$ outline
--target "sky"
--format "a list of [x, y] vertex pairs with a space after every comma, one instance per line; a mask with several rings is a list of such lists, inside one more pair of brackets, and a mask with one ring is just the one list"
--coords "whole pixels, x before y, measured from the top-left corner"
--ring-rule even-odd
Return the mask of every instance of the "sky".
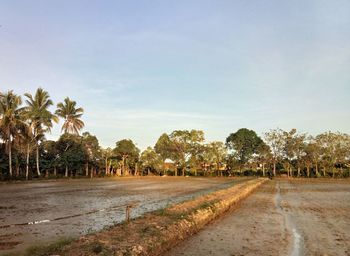
[[[85, 130], [97, 136], [102, 146], [114, 147], [116, 141], [126, 138], [131, 139], [142, 149], [153, 145], [162, 133], [180, 129], [200, 129], [204, 131], [207, 141], [224, 141], [228, 135], [244, 127], [255, 130], [260, 136], [267, 131], [278, 127], [285, 130], [294, 128], [314, 135], [328, 130], [350, 133], [350, 0], [300, 0], [283, 1], [239, 0], [140, 0], [136, 1], [78, 0], [0, 0], [0, 91], [14, 90], [18, 95], [27, 92], [34, 93], [39, 86], [48, 91], [55, 104], [68, 96], [84, 109]], [[55, 125], [48, 139], [58, 139], [62, 122]]]

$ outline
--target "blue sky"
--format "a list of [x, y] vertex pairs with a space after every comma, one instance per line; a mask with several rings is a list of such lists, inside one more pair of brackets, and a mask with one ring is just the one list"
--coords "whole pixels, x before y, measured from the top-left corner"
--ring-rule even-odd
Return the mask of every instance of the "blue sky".
[[[68, 95], [85, 109], [84, 120], [86, 124], [85, 129], [96, 135], [103, 146], [114, 146], [116, 141], [125, 138], [132, 138], [141, 149], [153, 145], [161, 133], [181, 129], [203, 129], [208, 140], [223, 140], [231, 133], [242, 127], [253, 129], [260, 135], [271, 128], [294, 129], [315, 134], [329, 130], [350, 133], [350, 0], [326, 1], [248, 1], [244, 0], [210, 1], [163, 1], [43, 1], [32, 1], [1, 0], [0, 7], [0, 91], [14, 89], [17, 93], [34, 92], [39, 85], [48, 91], [56, 104]], [[57, 138], [61, 131], [57, 124], [48, 138]]]

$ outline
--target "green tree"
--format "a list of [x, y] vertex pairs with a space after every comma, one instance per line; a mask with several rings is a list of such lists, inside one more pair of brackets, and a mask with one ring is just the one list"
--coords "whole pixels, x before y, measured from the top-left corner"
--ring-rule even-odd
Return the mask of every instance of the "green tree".
[[110, 175], [111, 173], [111, 167], [113, 154], [113, 150], [112, 149], [108, 147], [109, 148], [103, 149], [101, 150], [102, 156], [104, 159], [105, 169], [105, 173], [106, 175]]
[[25, 95], [27, 99], [26, 102], [27, 105], [25, 109], [26, 111], [26, 116], [32, 131], [34, 140], [36, 143], [36, 163], [37, 173], [39, 177], [41, 175], [40, 171], [39, 158], [39, 144], [45, 137], [45, 132], [50, 131], [53, 125], [53, 121], [58, 123], [58, 118], [53, 114], [49, 111], [49, 107], [53, 105], [53, 103], [49, 96], [48, 92], [39, 87], [36, 92], [34, 98], [31, 94], [27, 93]]
[[117, 142], [116, 141], [116, 146], [113, 151], [114, 154], [119, 157], [122, 161], [122, 175], [126, 175], [128, 174], [128, 170], [127, 169], [129, 166], [131, 164], [135, 166], [138, 160], [140, 151], [133, 142], [132, 140], [128, 139], [124, 139]]
[[[204, 132], [200, 130], [190, 130], [192, 131], [184, 130], [174, 130], [169, 136], [172, 146], [172, 158], [180, 167], [182, 171], [182, 175], [184, 176], [186, 167], [187, 160], [190, 160], [191, 154], [193, 155], [199, 145], [204, 142]], [[175, 174], [177, 177], [177, 168]]]
[[56, 178], [57, 174], [57, 168], [59, 165], [60, 161], [59, 156], [60, 152], [58, 150], [58, 143], [54, 141], [50, 140], [44, 140], [41, 144], [42, 153], [41, 160], [42, 165], [42, 169], [46, 171], [46, 175], [44, 176], [48, 177], [49, 175], [49, 170], [53, 170], [53, 174]]
[[233, 151], [234, 158], [238, 161], [239, 165], [240, 173], [244, 165], [252, 158], [253, 154], [257, 153], [257, 150], [263, 142], [261, 138], [253, 131], [245, 128], [241, 128], [236, 132], [229, 135], [226, 140], [226, 145], [229, 149]]
[[261, 166], [263, 176], [265, 176], [265, 171], [266, 165], [270, 163], [271, 162], [273, 158], [270, 147], [264, 142], [258, 146], [256, 153], [256, 160], [257, 164]]
[[222, 167], [227, 156], [227, 150], [223, 142], [218, 141], [214, 141], [207, 144], [205, 150], [207, 154], [206, 158], [207, 158], [210, 165], [211, 166], [215, 166], [216, 171], [218, 176], [220, 172], [221, 177], [222, 175]]
[[162, 168], [162, 163], [163, 163], [161, 158], [155, 151], [155, 150], [150, 147], [149, 147], [141, 153], [140, 160], [142, 169], [146, 171], [149, 174], [151, 172], [158, 174], [160, 174], [160, 172]]
[[101, 156], [101, 153], [99, 144], [98, 140], [96, 136], [92, 135], [88, 132], [84, 132], [82, 135], [82, 140], [83, 146], [85, 149], [85, 155], [87, 156], [85, 168], [85, 175], [88, 176], [89, 174], [89, 163], [92, 164], [90, 174], [92, 178], [93, 175], [93, 166], [97, 166], [98, 165], [98, 161]]
[[58, 103], [57, 106], [56, 115], [64, 119], [64, 123], [63, 124], [62, 129], [65, 133], [78, 134], [80, 130], [84, 127], [84, 123], [81, 119], [82, 116], [84, 111], [81, 107], [77, 108], [76, 106], [76, 102], [71, 100], [70, 100], [69, 97], [65, 98], [63, 103]]
[[173, 145], [169, 137], [166, 133], [163, 133], [158, 139], [154, 147], [155, 152], [161, 156], [164, 174], [165, 174], [166, 169], [165, 171], [164, 164], [165, 160], [172, 157], [173, 147]]
[[293, 161], [295, 161], [297, 166], [297, 175], [299, 178], [301, 170], [303, 161], [303, 158], [305, 154], [305, 149], [306, 145], [305, 142], [306, 134], [299, 134], [296, 129], [292, 129], [288, 132], [284, 131], [283, 133], [284, 139], [284, 165], [286, 170], [287, 168], [287, 172], [288, 176], [293, 176], [292, 167]]
[[276, 129], [270, 130], [269, 132], [265, 133], [265, 138], [266, 144], [270, 147], [272, 155], [273, 169], [273, 175], [276, 176], [276, 164], [283, 158], [283, 154], [285, 145], [284, 135], [284, 131], [278, 128]]
[[57, 146], [59, 161], [61, 167], [65, 167], [65, 177], [68, 177], [70, 171], [72, 175], [73, 171], [79, 171], [82, 167], [87, 158], [85, 149], [82, 143], [82, 139], [80, 136], [73, 134], [66, 133], [60, 136], [57, 142]]

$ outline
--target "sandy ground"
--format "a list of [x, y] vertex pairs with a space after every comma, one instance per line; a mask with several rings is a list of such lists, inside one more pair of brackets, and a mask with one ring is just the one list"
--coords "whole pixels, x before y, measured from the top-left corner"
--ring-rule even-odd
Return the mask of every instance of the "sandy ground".
[[[82, 180], [56, 181], [10, 184], [0, 184], [0, 255], [10, 252], [20, 251], [31, 245], [44, 244], [56, 240], [60, 237], [75, 237], [104, 228], [125, 219], [125, 205], [130, 203], [137, 202], [137, 206], [132, 210], [132, 217], [137, 217], [144, 213], [165, 207], [169, 205], [191, 199], [216, 190], [226, 188], [243, 181], [242, 179], [213, 178], [153, 177], [149, 178], [129, 178]], [[31, 222], [35, 224], [26, 224]]]
[[333, 181], [277, 180], [266, 183], [242, 203], [240, 207], [228, 213], [194, 236], [181, 243], [166, 254], [166, 256], [185, 255], [315, 255], [350, 255], [350, 220], [349, 216], [350, 210], [350, 181]]

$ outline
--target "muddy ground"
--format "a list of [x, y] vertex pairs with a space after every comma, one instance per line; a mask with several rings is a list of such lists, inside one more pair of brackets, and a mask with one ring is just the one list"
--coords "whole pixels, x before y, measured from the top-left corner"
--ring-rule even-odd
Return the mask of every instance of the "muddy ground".
[[230, 255], [350, 255], [350, 181], [324, 180], [274, 180], [264, 184], [248, 198], [241, 203], [240, 207], [229, 212], [194, 236], [181, 243], [166, 254], [166, 256], [189, 255], [216, 255], [221, 256]]
[[22, 251], [29, 246], [48, 243], [56, 240], [61, 237], [77, 237], [81, 235], [100, 230], [105, 227], [123, 221], [125, 217], [125, 205], [136, 202], [137, 206], [132, 211], [132, 217], [137, 217], [144, 213], [166, 207], [172, 204], [188, 200], [213, 191], [229, 187], [236, 183], [241, 183], [243, 179], [214, 178], [152, 177], [139, 178], [96, 179], [92, 180], [68, 180], [11, 184], [0, 184], [0, 255], [10, 252]]

